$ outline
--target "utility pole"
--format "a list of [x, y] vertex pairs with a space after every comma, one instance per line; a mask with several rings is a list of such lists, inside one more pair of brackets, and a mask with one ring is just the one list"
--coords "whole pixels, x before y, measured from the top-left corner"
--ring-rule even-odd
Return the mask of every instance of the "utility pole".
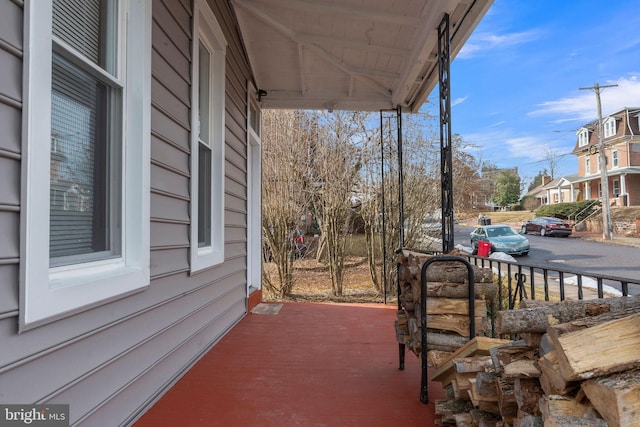
[[613, 87], [617, 87], [619, 85], [609, 85], [601, 86], [596, 82], [593, 87], [589, 87], [579, 88], [579, 90], [593, 90], [596, 95], [598, 122], [599, 160], [601, 175], [602, 204], [603, 212], [602, 216], [603, 222], [603, 240], [612, 240], [612, 230], [611, 223], [607, 168], [606, 154], [604, 144], [604, 138], [602, 126], [602, 118], [600, 93], [601, 89]]

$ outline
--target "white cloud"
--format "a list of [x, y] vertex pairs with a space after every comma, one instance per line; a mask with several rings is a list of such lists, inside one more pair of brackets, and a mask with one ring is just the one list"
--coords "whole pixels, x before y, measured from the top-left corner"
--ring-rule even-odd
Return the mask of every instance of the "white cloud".
[[497, 160], [506, 161], [511, 160], [512, 165], [520, 165], [524, 163], [535, 163], [545, 161], [548, 153], [550, 151], [559, 155], [567, 153], [571, 148], [567, 149], [566, 144], [562, 137], [544, 137], [536, 135], [516, 135], [510, 130], [507, 129], [498, 131], [492, 131], [484, 133], [464, 134], [462, 139], [469, 144], [466, 150], [470, 152], [481, 153], [481, 156], [491, 161]]
[[[556, 116], [554, 122], [579, 121], [583, 124], [593, 120], [597, 118], [597, 106], [595, 92], [592, 90], [580, 90], [576, 95], [542, 103], [537, 105], [538, 108], [527, 115], [534, 116], [552, 115]], [[605, 115], [612, 113], [626, 107], [640, 107], [640, 82], [637, 75], [627, 77], [621, 77], [617, 80], [600, 83], [600, 86], [617, 85], [617, 87], [613, 87], [601, 89], [600, 93], [602, 106], [602, 114]]]
[[499, 49], [518, 45], [538, 39], [540, 35], [539, 31], [532, 30], [522, 32], [499, 34], [483, 32], [479, 33], [473, 33], [469, 40], [465, 43], [461, 50], [455, 58], [462, 59], [474, 57], [478, 54], [489, 50], [493, 51]]
[[461, 104], [467, 100], [468, 98], [468, 96], [464, 96], [466, 97], [457, 98], [451, 103], [451, 107], [453, 107], [457, 105]]

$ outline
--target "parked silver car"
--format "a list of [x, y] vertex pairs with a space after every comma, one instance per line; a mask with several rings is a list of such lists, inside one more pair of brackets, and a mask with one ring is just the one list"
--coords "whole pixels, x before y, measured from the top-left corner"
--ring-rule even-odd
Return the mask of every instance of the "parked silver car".
[[476, 227], [470, 235], [471, 244], [473, 249], [473, 254], [477, 254], [479, 242], [488, 242], [490, 245], [490, 252], [503, 252], [512, 255], [527, 255], [530, 249], [530, 245], [528, 239], [519, 234], [508, 225], [500, 224], [494, 225], [484, 225]]

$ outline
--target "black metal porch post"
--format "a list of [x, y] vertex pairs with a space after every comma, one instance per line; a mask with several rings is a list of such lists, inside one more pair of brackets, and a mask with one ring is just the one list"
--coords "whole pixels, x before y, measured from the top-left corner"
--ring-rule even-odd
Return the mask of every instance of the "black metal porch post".
[[438, 28], [438, 50], [439, 84], [440, 130], [441, 160], [441, 194], [442, 226], [442, 248], [444, 254], [450, 253], [454, 248], [454, 232], [453, 228], [454, 222], [453, 189], [452, 158], [452, 152], [451, 143], [452, 139], [451, 126], [450, 75], [450, 48], [449, 15], [446, 13]]

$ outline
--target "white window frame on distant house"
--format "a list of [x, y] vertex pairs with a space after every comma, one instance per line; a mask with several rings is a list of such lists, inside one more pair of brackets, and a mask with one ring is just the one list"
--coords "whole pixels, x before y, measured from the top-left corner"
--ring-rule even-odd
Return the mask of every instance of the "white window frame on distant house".
[[620, 195], [620, 183], [619, 179], [615, 179], [614, 178], [612, 188], [613, 186], [613, 197], [619, 197]]
[[611, 168], [618, 168], [619, 166], [619, 157], [618, 150], [612, 150], [611, 154], [612, 158], [612, 163]]
[[615, 117], [609, 117], [604, 121], [603, 125], [604, 129], [604, 137], [606, 138], [611, 137], [616, 135], [616, 121]]
[[589, 134], [588, 130], [583, 128], [578, 131], [578, 135], [579, 147], [583, 147], [588, 145], [589, 139]]
[[[23, 132], [23, 207], [21, 211], [22, 257], [19, 327], [21, 331], [85, 310], [144, 289], [150, 284], [149, 206], [151, 73], [151, 0], [114, 2], [108, 32], [113, 54], [106, 65], [98, 65], [66, 39], [65, 27], [58, 26], [58, 35], [53, 34], [53, 0], [26, 0], [25, 5], [25, 24]], [[106, 128], [91, 134], [109, 140], [117, 149], [107, 152], [104, 164], [113, 164], [104, 187], [98, 187], [109, 200], [114, 221], [105, 227], [115, 243], [108, 251], [97, 252], [88, 257], [73, 254], [60, 262], [50, 254], [50, 221], [52, 182], [56, 177], [52, 163], [55, 138], [52, 131], [52, 114], [59, 110], [60, 91], [55, 94], [56, 108], [52, 107], [53, 59], [64, 58], [71, 65], [69, 74], [110, 86], [108, 107], [98, 111], [101, 117], [106, 117]], [[86, 117], [86, 111], [79, 107], [70, 111]], [[70, 85], [69, 94], [74, 96], [76, 88]], [[63, 102], [73, 103], [70, 97]], [[71, 31], [81, 27], [68, 27]]]
[[[194, 7], [192, 55], [191, 164], [191, 192], [192, 196], [191, 211], [191, 221], [190, 270], [194, 273], [224, 262], [224, 235], [225, 123], [225, 68], [227, 43], [221, 28], [205, 0], [196, 0]], [[201, 165], [201, 152], [210, 158], [209, 166]], [[209, 66], [200, 63], [200, 54], [206, 55], [209, 61]], [[208, 87], [201, 87], [201, 78], [208, 83]]]
[[587, 156], [585, 158], [585, 175], [587, 175], [591, 174], [590, 165], [590, 158], [591, 157]]

